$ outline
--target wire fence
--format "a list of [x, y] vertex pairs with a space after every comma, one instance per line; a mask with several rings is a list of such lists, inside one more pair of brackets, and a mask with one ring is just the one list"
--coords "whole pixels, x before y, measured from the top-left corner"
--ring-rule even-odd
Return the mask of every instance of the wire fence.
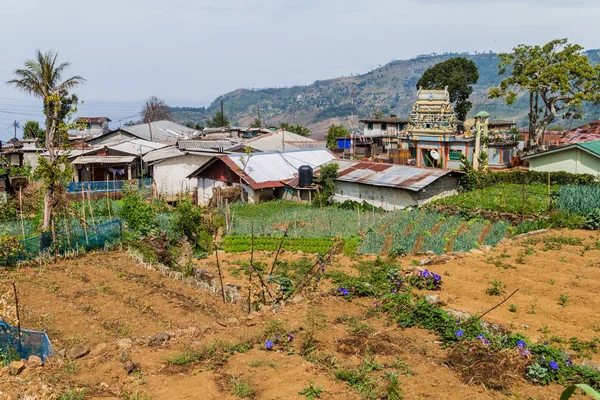
[[107, 244], [112, 244], [121, 238], [122, 234], [122, 220], [114, 220], [106, 223], [93, 226], [71, 229], [67, 229], [56, 232], [56, 243], [53, 243], [52, 232], [46, 232], [20, 241], [22, 248], [17, 253], [10, 256], [10, 259], [5, 260], [5, 265], [10, 265], [18, 261], [24, 261], [33, 259], [54, 253], [63, 254], [74, 252], [83, 252], [99, 248], [103, 248]]
[[[74, 194], [83, 192], [88, 193], [106, 193], [121, 192], [125, 186], [136, 186], [130, 182], [132, 181], [97, 181], [75, 182], [70, 182], [67, 187], [67, 193]], [[151, 178], [141, 178], [137, 180], [137, 188], [140, 190], [149, 190], [151, 187]]]

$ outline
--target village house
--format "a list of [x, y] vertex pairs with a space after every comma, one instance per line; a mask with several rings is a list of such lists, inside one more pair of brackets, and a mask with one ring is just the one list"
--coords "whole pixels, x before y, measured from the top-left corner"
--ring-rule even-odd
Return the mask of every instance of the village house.
[[74, 153], [70, 155], [69, 160], [73, 168], [73, 182], [98, 182], [130, 180], [143, 177], [147, 175], [145, 166], [142, 157], [146, 153], [167, 146], [164, 144], [156, 143], [140, 139], [135, 139], [111, 145], [98, 146], [92, 149], [80, 151]]
[[109, 132], [110, 130], [109, 123], [111, 120], [107, 117], [79, 117], [74, 120], [75, 125], [83, 127], [75, 134], [79, 137], [89, 138], [96, 137]]
[[2, 148], [0, 143], [0, 150], [3, 157], [5, 157], [9, 165], [21, 167], [27, 165], [31, 167], [32, 172], [36, 169], [39, 163], [39, 158], [45, 150], [39, 146], [37, 139], [21, 139], [23, 140], [13, 141], [12, 145]]
[[456, 194], [459, 178], [462, 172], [436, 168], [422, 168], [384, 163], [379, 163], [344, 160], [330, 161], [339, 165], [338, 172], [338, 177], [335, 181], [335, 191], [334, 200], [338, 202], [349, 200], [359, 202], [365, 201], [374, 206], [389, 210], [402, 209], [411, 206], [420, 206], [440, 197]]
[[204, 165], [215, 156], [229, 150], [233, 146], [237, 145], [238, 141], [226, 140], [180, 140], [176, 144], [151, 151], [143, 156], [143, 161], [147, 164], [149, 173], [156, 185], [157, 193], [167, 201], [173, 201], [183, 194], [196, 192], [198, 179], [187, 177], [192, 173]]
[[153, 121], [155, 122], [122, 127], [90, 139], [86, 142], [91, 146], [106, 145], [114, 144], [134, 139], [141, 139], [152, 142], [173, 142], [183, 139], [188, 139], [201, 136], [201, 132], [187, 127], [171, 121]]
[[555, 172], [562, 171], [570, 173], [600, 175], [600, 140], [589, 142], [578, 142], [551, 149], [522, 157], [523, 160], [529, 162], [529, 169], [533, 171], [546, 172]]
[[227, 154], [217, 155], [208, 162], [188, 176], [197, 179], [198, 203], [202, 205], [208, 204], [219, 188], [236, 187], [241, 187], [246, 194], [249, 203], [256, 203], [280, 198], [299, 199], [307, 202], [311, 196], [309, 193], [299, 194], [298, 191], [313, 191], [317, 189], [312, 185], [305, 188], [299, 187], [297, 180], [300, 167], [309, 167], [314, 169], [336, 158], [334, 154], [325, 149], [311, 149], [309, 150], [300, 150], [251, 153], [253, 154]]
[[270, 131], [254, 138], [242, 141], [236, 146], [231, 147], [229, 151], [238, 152], [244, 152], [248, 149], [253, 152], [297, 150], [308, 149], [326, 149], [326, 141], [319, 141], [280, 129], [274, 131]]

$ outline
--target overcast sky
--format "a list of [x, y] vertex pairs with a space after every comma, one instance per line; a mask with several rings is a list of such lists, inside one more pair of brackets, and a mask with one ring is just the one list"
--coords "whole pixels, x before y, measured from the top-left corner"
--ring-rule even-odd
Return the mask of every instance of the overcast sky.
[[123, 117], [138, 110], [142, 100], [155, 94], [173, 105], [205, 105], [219, 95], [237, 88], [285, 86], [309, 84], [315, 80], [366, 72], [395, 59], [405, 59], [424, 53], [454, 51], [507, 51], [519, 43], [540, 44], [555, 38], [565, 37], [588, 48], [600, 48], [597, 23], [600, 19], [600, 0], [245, 0], [0, 0], [0, 133], [11, 118], [28, 119], [27, 110], [37, 105], [29, 98], [2, 83], [12, 78], [12, 71], [33, 55], [35, 49], [53, 49], [59, 53], [61, 60], [72, 62], [70, 73], [82, 75], [88, 81], [76, 91], [87, 103], [88, 113], [110, 110], [114, 117]]

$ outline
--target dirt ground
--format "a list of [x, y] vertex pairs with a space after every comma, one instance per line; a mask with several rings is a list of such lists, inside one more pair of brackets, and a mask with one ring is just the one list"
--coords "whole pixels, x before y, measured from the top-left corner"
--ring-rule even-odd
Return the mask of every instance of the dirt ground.
[[[41, 368], [28, 368], [17, 376], [0, 375], [0, 398], [57, 399], [69, 390], [85, 390], [85, 399], [235, 399], [232, 381], [243, 381], [253, 388], [257, 399], [307, 399], [298, 393], [311, 384], [323, 388], [322, 399], [361, 399], [361, 395], [353, 388], [335, 378], [322, 363], [279, 348], [273, 352], [264, 350], [264, 332], [276, 322], [290, 332], [301, 332], [310, 313], [324, 315], [326, 323], [316, 334], [315, 354], [341, 365], [356, 366], [368, 356], [399, 374], [405, 399], [558, 399], [562, 390], [558, 385], [538, 386], [521, 379], [510, 391], [500, 392], [466, 384], [443, 363], [447, 353], [434, 336], [423, 330], [414, 328], [403, 330], [392, 324], [381, 314], [372, 312], [373, 299], [345, 299], [329, 295], [325, 284], [320, 294], [287, 304], [277, 312], [267, 309], [247, 315], [239, 304], [223, 304], [219, 297], [143, 268], [124, 251], [112, 251], [61, 261], [57, 265], [32, 266], [0, 271], [0, 291], [6, 299], [12, 299], [12, 281], [16, 282], [20, 298], [22, 327], [47, 332], [55, 351], [81, 345], [91, 348], [91, 354], [71, 362], [57, 357]], [[506, 285], [506, 295], [519, 289], [511, 299], [488, 314], [485, 319], [542, 341], [575, 338], [589, 340], [600, 335], [598, 284], [600, 280], [600, 235], [586, 231], [554, 231], [542, 236], [502, 245], [487, 253], [467, 255], [429, 268], [443, 276], [444, 286], [439, 294], [446, 307], [471, 313], [483, 313], [505, 298], [486, 294], [489, 280], [496, 279]], [[231, 355], [222, 363], [190, 363], [184, 366], [172, 365], [167, 359], [217, 341], [232, 343], [254, 343], [250, 350]], [[246, 284], [234, 271], [239, 261], [249, 259], [247, 254], [232, 255], [224, 254], [225, 283]], [[149, 346], [149, 338], [160, 332], [169, 332], [173, 338], [157, 346]], [[338, 256], [332, 266], [349, 272], [356, 260]], [[369, 327], [362, 333], [351, 332], [348, 322], [352, 317]], [[568, 236], [580, 239], [583, 243], [572, 245], [555, 243], [551, 238]], [[405, 268], [425, 257], [408, 257], [398, 261]], [[290, 260], [308, 255], [284, 253], [281, 259]], [[202, 267], [215, 268], [214, 260], [200, 261]], [[140, 363], [129, 375], [125, 368], [130, 363]], [[272, 254], [260, 254], [259, 260], [271, 260]], [[130, 343], [117, 344], [118, 339], [132, 339]], [[564, 305], [559, 304], [560, 295], [567, 299]], [[368, 342], [372, 351], [365, 351]]]

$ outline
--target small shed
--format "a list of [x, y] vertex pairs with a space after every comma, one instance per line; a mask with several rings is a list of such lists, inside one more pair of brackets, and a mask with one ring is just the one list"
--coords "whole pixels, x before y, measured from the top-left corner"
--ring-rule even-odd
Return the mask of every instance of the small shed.
[[576, 143], [529, 155], [523, 156], [522, 159], [528, 161], [530, 170], [546, 172], [553, 172], [562, 171], [570, 173], [600, 175], [600, 140], [597, 141]]
[[348, 200], [360, 202], [365, 201], [370, 204], [388, 210], [400, 209], [411, 206], [420, 206], [441, 197], [455, 194], [457, 190], [459, 177], [464, 173], [446, 169], [414, 167], [394, 164], [338, 160], [338, 177], [335, 182], [335, 191], [334, 200], [340, 202]]

